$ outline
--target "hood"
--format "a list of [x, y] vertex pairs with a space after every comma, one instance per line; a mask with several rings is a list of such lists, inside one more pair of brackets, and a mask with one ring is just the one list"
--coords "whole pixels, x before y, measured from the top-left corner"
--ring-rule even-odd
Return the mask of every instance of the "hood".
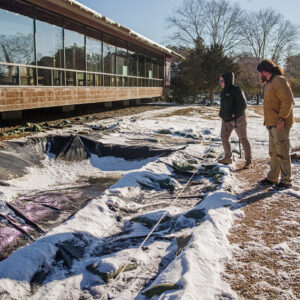
[[227, 73], [223, 73], [221, 76], [223, 77], [225, 84], [225, 88], [230, 88], [234, 83], [234, 73], [232, 72], [225, 72]]

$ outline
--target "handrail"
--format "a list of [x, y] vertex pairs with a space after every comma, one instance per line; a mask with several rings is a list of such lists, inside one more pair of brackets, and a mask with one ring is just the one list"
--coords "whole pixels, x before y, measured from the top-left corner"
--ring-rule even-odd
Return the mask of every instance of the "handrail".
[[32, 65], [20, 64], [16, 63], [0, 62], [0, 65], [9, 66], [22, 67], [33, 68], [55, 70], [62, 71], [66, 71], [80, 73], [92, 74], [103, 75], [115, 76], [122, 77], [134, 78], [141, 79], [146, 79], [162, 81], [165, 79], [158, 78], [154, 78], [144, 77], [129, 75], [124, 76], [124, 75], [110, 73], [100, 72], [88, 71], [84, 70], [72, 69], [61, 68], [53, 67], [42, 66]]

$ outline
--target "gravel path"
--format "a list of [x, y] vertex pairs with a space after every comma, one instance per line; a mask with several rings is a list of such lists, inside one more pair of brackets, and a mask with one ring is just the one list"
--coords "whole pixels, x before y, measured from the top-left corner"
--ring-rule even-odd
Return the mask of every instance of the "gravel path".
[[[261, 161], [256, 161], [252, 169], [239, 172], [237, 182], [241, 182], [240, 187], [243, 191], [239, 196], [243, 208], [244, 216], [237, 220], [234, 225], [228, 238], [234, 248], [232, 260], [227, 263], [224, 278], [238, 294], [241, 299], [300, 299], [300, 274], [299, 270], [300, 262], [300, 202], [299, 195], [293, 193], [293, 190], [285, 191], [277, 191], [272, 188], [267, 188], [263, 189], [257, 186], [257, 180], [265, 177], [267, 170], [268, 159]], [[293, 162], [293, 176], [295, 185], [300, 182], [300, 166], [299, 162]]]

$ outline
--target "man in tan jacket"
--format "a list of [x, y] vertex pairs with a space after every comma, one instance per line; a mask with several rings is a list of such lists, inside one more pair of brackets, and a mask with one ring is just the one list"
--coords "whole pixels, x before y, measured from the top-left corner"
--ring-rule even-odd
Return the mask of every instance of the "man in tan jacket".
[[[289, 83], [285, 78], [283, 69], [279, 66], [275, 65], [273, 61], [265, 59], [257, 67], [258, 75], [262, 83], [265, 83], [264, 96], [264, 124], [267, 128], [269, 133], [269, 143], [270, 169], [265, 179], [259, 181], [260, 184], [265, 185], [271, 185], [275, 184], [275, 188], [280, 189], [292, 188], [291, 173], [290, 144], [289, 135], [293, 122], [293, 95]], [[278, 184], [279, 174], [280, 176], [280, 181]]]

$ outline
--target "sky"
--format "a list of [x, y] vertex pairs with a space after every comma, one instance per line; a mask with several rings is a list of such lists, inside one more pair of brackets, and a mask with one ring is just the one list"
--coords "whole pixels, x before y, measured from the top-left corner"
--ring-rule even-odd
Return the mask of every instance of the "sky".
[[[109, 18], [123, 25], [156, 42], [164, 45], [168, 45], [168, 35], [169, 31], [166, 20], [176, 8], [181, 6], [184, 0], [126, 0], [128, 1], [120, 0], [76, 0], [79, 2]], [[251, 11], [256, 11], [260, 9], [272, 7], [283, 15], [287, 19], [293, 23], [300, 25], [299, 15], [300, 7], [300, 0], [240, 0], [228, 0], [233, 3], [238, 2], [242, 8]]]

